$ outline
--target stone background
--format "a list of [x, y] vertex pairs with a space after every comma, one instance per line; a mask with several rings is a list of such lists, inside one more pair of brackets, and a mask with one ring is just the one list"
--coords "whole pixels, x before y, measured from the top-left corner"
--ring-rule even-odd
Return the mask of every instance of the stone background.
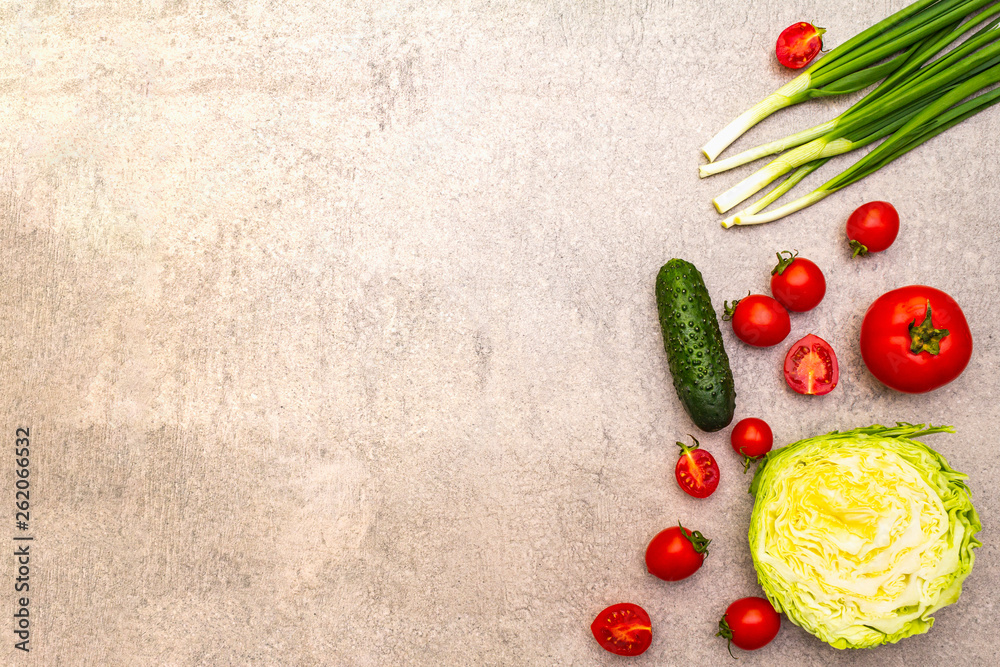
[[[0, 0], [0, 409], [9, 446], [19, 425], [32, 435], [32, 653], [17, 653], [8, 620], [0, 661], [20, 665], [625, 665], [595, 645], [588, 624], [605, 605], [626, 600], [644, 605], [655, 622], [655, 644], [635, 665], [732, 664], [714, 628], [728, 601], [758, 591], [745, 540], [751, 498], [725, 431], [700, 437], [722, 466], [723, 486], [707, 501], [685, 497], [672, 479], [676, 440], [693, 430], [670, 385], [655, 311], [653, 277], [667, 258], [684, 256], [700, 268], [716, 303], [766, 289], [776, 250], [795, 248], [825, 269], [830, 290], [818, 310], [793, 317], [793, 338], [815, 331], [837, 347], [842, 384], [826, 398], [800, 397], [786, 388], [778, 370], [786, 348], [751, 350], [725, 332], [739, 394], [737, 416], [765, 417], [781, 444], [822, 432], [896, 420], [955, 424], [958, 433], [928, 438], [969, 480], [985, 526], [975, 569], [958, 604], [940, 612], [932, 633], [871, 651], [839, 653], [787, 622], [772, 646], [739, 656], [741, 665], [986, 665], [1000, 662], [995, 622], [1000, 571], [993, 519], [997, 514], [998, 268], [1000, 109], [989, 110], [806, 212], [769, 226], [724, 231], [709, 201], [750, 169], [699, 181], [700, 146], [729, 120], [792, 76], [773, 60], [779, 29], [802, 19], [827, 27], [831, 47], [907, 3], [852, 0], [629, 0], [45, 1]], [[978, 347], [964, 376], [933, 394], [908, 397], [881, 387], [862, 365], [856, 341], [865, 307], [887, 288], [928, 283], [952, 294], [966, 311]], [[696, 577], [669, 585], [646, 574], [642, 556], [649, 538], [680, 518], [714, 539], [711, 557]], [[842, 228], [853, 208], [874, 198], [895, 202], [904, 228], [890, 252], [851, 262]], [[809, 103], [774, 117], [744, 138], [742, 148], [834, 116], [848, 100]], [[0, 608], [12, 614], [14, 565], [11, 557], [0, 569]], [[850, 159], [834, 162], [804, 185], [819, 185]], [[13, 480], [13, 451], [0, 459], [0, 479]], [[0, 515], [13, 522], [11, 482]]]

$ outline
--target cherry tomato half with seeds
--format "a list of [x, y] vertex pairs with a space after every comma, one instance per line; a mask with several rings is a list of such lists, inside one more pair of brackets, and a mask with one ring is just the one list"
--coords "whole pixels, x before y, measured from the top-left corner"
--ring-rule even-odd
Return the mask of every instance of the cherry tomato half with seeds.
[[731, 320], [734, 333], [743, 342], [758, 347], [769, 347], [779, 343], [790, 333], [790, 320], [787, 310], [773, 298], [762, 295], [749, 295], [745, 298], [735, 301], [731, 307], [728, 302], [724, 302], [724, 311], [723, 320]]
[[777, 252], [778, 263], [771, 273], [771, 292], [775, 299], [788, 310], [795, 312], [806, 312], [816, 307], [822, 300], [826, 291], [826, 282], [823, 273], [815, 263], [805, 258], [801, 258], [789, 251]]
[[689, 577], [699, 569], [708, 553], [707, 548], [711, 541], [697, 531], [692, 531], [679, 525], [665, 529], [656, 535], [648, 545], [645, 555], [647, 570], [656, 577], [666, 581], [678, 581]]
[[740, 420], [734, 427], [731, 433], [731, 445], [735, 452], [744, 458], [744, 472], [747, 472], [752, 461], [764, 455], [772, 449], [773, 443], [773, 433], [769, 425], [764, 420], [750, 417]]
[[824, 340], [811, 333], [793, 344], [786, 355], [784, 366], [784, 376], [789, 387], [800, 394], [811, 395], [825, 395], [835, 388], [839, 380], [839, 368], [836, 355], [832, 347]]
[[899, 216], [897, 211], [890, 203], [882, 201], [874, 201], [862, 205], [852, 213], [847, 222], [846, 227], [847, 236], [852, 251], [852, 257], [885, 250], [893, 243], [899, 233]]
[[943, 291], [920, 285], [914, 285], [893, 290], [880, 297], [868, 308], [861, 326], [860, 343], [863, 361], [878, 380], [891, 388], [908, 393], [923, 393], [937, 388], [955, 379], [964, 371], [972, 356], [973, 342], [971, 331], [963, 313], [955, 300]]
[[603, 649], [615, 654], [625, 656], [637, 656], [649, 649], [652, 639], [651, 623], [649, 615], [639, 606], [631, 603], [619, 603], [606, 608], [597, 616], [591, 625], [592, 634]]
[[745, 650], [756, 650], [770, 643], [776, 636], [780, 628], [780, 617], [768, 600], [760, 597], [745, 597], [731, 603], [719, 623], [719, 631], [716, 635], [727, 639], [729, 643], [729, 651], [732, 656], [731, 644]]
[[777, 58], [782, 65], [794, 69], [800, 69], [809, 63], [822, 50], [822, 35], [827, 31], [807, 22], [799, 22], [788, 27], [781, 32], [777, 40], [775, 49]]
[[691, 437], [695, 445], [689, 447], [680, 442], [675, 443], [681, 447], [681, 455], [675, 467], [675, 476], [680, 488], [690, 495], [697, 498], [704, 498], [709, 496], [717, 489], [720, 479], [720, 469], [714, 457], [708, 452], [699, 448], [699, 442], [692, 436]]

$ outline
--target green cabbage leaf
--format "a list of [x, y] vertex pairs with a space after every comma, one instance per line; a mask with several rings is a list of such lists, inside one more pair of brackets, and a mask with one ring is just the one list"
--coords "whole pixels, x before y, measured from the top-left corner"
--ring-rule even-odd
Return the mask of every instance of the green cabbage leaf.
[[756, 497], [749, 528], [750, 549], [760, 585], [774, 606], [790, 620], [836, 648], [865, 648], [893, 642], [931, 629], [933, 612], [958, 600], [963, 582], [971, 571], [981, 523], [971, 501], [965, 475], [952, 469], [941, 455], [914, 438], [931, 433], [954, 432], [951, 427], [927, 427], [902, 423], [894, 427], [874, 426], [805, 439], [768, 453], [758, 468], [750, 490]]

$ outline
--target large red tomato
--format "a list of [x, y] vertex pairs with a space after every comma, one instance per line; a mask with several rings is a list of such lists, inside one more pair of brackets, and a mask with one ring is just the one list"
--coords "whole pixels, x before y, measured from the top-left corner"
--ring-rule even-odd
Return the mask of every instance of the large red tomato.
[[954, 299], [938, 289], [920, 285], [914, 285], [893, 290], [879, 297], [867, 310], [861, 327], [860, 340], [862, 358], [872, 374], [884, 384], [899, 391], [909, 393], [923, 393], [944, 385], [958, 377], [971, 359], [973, 344], [971, 332], [962, 311]]

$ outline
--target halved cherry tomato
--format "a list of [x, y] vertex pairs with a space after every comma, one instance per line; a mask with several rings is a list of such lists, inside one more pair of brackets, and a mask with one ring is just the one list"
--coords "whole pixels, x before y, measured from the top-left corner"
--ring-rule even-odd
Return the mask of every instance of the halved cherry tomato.
[[926, 286], [914, 285], [893, 290], [878, 298], [867, 310], [861, 327], [860, 338], [861, 351], [864, 362], [875, 377], [884, 384], [899, 391], [910, 393], [921, 393], [933, 390], [957, 378], [967, 366], [971, 358], [973, 346], [972, 334], [962, 311], [955, 300], [940, 290]]
[[720, 480], [720, 472], [719, 467], [713, 456], [708, 452], [699, 448], [699, 443], [693, 436], [689, 436], [694, 441], [694, 445], [689, 447], [680, 442], [675, 443], [681, 447], [681, 455], [675, 467], [675, 477], [680, 487], [691, 496], [698, 498], [706, 498], [716, 490]]
[[630, 656], [640, 655], [648, 649], [652, 641], [651, 622], [647, 613], [640, 606], [630, 603], [619, 603], [606, 608], [597, 616], [591, 625], [592, 633], [599, 644], [606, 650], [617, 655]]
[[728, 639], [730, 655], [732, 643], [743, 650], [756, 650], [770, 643], [776, 636], [780, 628], [780, 617], [768, 600], [760, 597], [747, 597], [735, 601], [728, 607], [719, 623], [719, 631], [716, 635]]
[[826, 283], [823, 273], [815, 263], [805, 258], [801, 258], [789, 251], [777, 252], [778, 264], [772, 271], [771, 290], [775, 299], [790, 311], [803, 312], [813, 309], [820, 303], [826, 293]]
[[734, 427], [731, 433], [731, 444], [734, 450], [744, 458], [744, 473], [748, 470], [750, 463], [770, 451], [773, 445], [773, 434], [771, 428], [764, 420], [750, 417], [742, 419]]
[[679, 525], [665, 529], [656, 535], [648, 545], [645, 556], [648, 571], [655, 576], [666, 581], [677, 581], [687, 578], [699, 569], [708, 553], [707, 548], [711, 541], [697, 531], [692, 531]]
[[787, 310], [773, 298], [762, 295], [751, 295], [734, 302], [732, 306], [725, 302], [723, 320], [731, 320], [734, 333], [743, 342], [758, 347], [768, 347], [779, 343], [790, 333], [790, 320]]
[[824, 340], [810, 333], [792, 345], [786, 356], [784, 364], [784, 376], [788, 385], [797, 393], [809, 395], [824, 395], [833, 390], [839, 381], [839, 368], [836, 355], [832, 347]]
[[897, 211], [890, 203], [882, 201], [874, 201], [862, 205], [852, 213], [847, 222], [846, 229], [848, 239], [853, 252], [852, 257], [885, 250], [893, 243], [899, 233], [899, 216]]
[[807, 22], [799, 22], [788, 27], [781, 32], [776, 43], [776, 54], [780, 64], [793, 69], [799, 69], [808, 64], [822, 49], [822, 35], [827, 31]]

